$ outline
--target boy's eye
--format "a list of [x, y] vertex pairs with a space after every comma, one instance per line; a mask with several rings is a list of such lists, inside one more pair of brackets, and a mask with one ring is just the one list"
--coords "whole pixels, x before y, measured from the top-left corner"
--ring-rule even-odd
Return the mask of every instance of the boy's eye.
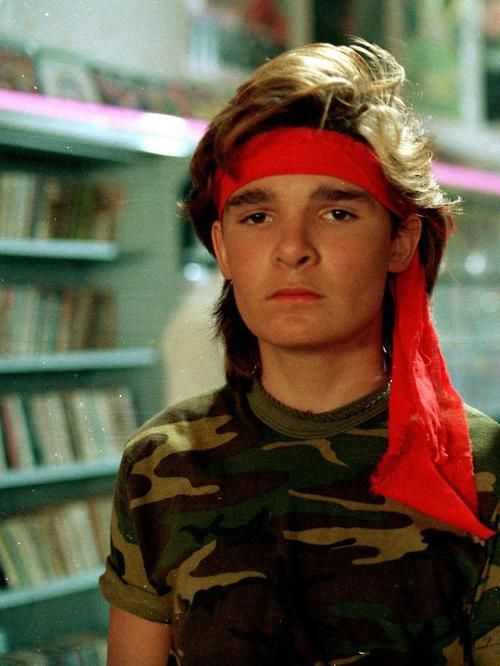
[[325, 217], [337, 221], [346, 221], [350, 220], [354, 218], [353, 214], [343, 209], [332, 209], [325, 214]]
[[271, 217], [267, 213], [261, 212], [254, 212], [242, 218], [242, 223], [255, 224], [259, 224], [266, 221]]

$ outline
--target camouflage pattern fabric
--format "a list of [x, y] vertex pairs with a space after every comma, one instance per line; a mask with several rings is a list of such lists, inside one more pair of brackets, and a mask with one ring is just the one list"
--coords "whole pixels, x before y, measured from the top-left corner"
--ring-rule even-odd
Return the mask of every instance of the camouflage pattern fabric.
[[[500, 664], [500, 550], [495, 537], [486, 543], [370, 491], [369, 478], [387, 445], [387, 392], [382, 392], [325, 415], [304, 414], [278, 404], [259, 387], [243, 398], [226, 388], [166, 410], [142, 427], [127, 444], [116, 486], [111, 553], [99, 585], [108, 602], [146, 619], [171, 624], [175, 643], [168, 665], [203, 666], [314, 666], [338, 664], [492, 666]], [[496, 527], [500, 486], [500, 426], [471, 408], [467, 412], [475, 450], [475, 465], [482, 521]]]

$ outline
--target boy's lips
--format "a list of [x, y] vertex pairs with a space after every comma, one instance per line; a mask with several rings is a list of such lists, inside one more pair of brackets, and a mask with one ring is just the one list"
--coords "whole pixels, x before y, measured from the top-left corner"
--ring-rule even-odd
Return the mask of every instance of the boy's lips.
[[290, 302], [310, 302], [319, 300], [323, 298], [323, 296], [314, 290], [306, 287], [296, 286], [291, 287], [283, 287], [270, 294], [267, 300]]

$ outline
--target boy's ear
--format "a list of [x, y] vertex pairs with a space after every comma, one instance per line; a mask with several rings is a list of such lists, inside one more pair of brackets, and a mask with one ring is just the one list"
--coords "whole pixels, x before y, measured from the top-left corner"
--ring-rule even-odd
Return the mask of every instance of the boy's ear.
[[417, 214], [411, 214], [401, 223], [392, 241], [392, 246], [389, 264], [389, 271], [395, 273], [401, 272], [407, 268], [417, 248], [420, 239], [422, 226], [421, 217]]
[[224, 242], [222, 227], [222, 223], [220, 220], [216, 220], [212, 225], [211, 230], [211, 235], [212, 243], [216, 259], [222, 274], [227, 279], [231, 279], [231, 276], [228, 265], [227, 254]]

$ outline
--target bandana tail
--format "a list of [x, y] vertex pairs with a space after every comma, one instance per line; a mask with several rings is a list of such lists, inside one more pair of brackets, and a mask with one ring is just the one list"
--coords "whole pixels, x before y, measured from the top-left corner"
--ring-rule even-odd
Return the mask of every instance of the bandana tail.
[[389, 447], [372, 478], [372, 490], [407, 505], [448, 524], [484, 539], [491, 537], [494, 532], [481, 523], [477, 516], [477, 494], [474, 478], [471, 443], [462, 399], [452, 384], [440, 349], [438, 337], [433, 325], [425, 285], [425, 274], [416, 251], [409, 268], [396, 277], [394, 293], [396, 316], [393, 339], [392, 387], [389, 402]]

